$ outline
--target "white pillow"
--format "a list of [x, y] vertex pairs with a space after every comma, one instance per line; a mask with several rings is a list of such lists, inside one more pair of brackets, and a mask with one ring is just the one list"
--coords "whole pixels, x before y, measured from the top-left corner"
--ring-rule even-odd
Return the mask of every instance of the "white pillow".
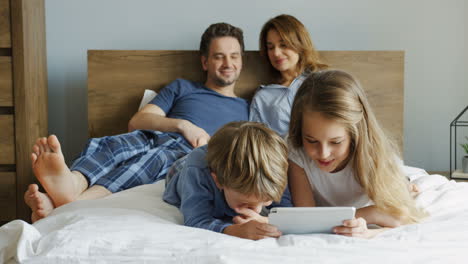
[[138, 111], [140, 110], [154, 98], [157, 94], [156, 92], [152, 90], [146, 89], [144, 92], [144, 94], [139, 106]]

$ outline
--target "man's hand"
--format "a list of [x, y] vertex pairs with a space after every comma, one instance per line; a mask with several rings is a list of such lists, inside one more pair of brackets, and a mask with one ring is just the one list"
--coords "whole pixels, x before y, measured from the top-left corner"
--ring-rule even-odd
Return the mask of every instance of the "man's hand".
[[242, 238], [257, 240], [266, 238], [270, 237], [277, 238], [281, 236], [281, 232], [274, 226], [269, 224], [259, 222], [255, 220], [252, 220], [242, 224], [236, 224], [226, 227], [223, 232], [226, 234]]
[[180, 132], [189, 143], [195, 148], [202, 146], [207, 144], [210, 138], [210, 135], [204, 130], [188, 121], [184, 120], [180, 129], [181, 130]]
[[248, 222], [252, 220], [254, 220], [258, 222], [268, 224], [268, 217], [261, 216], [261, 215], [253, 210], [246, 208], [242, 208], [235, 211], [240, 215], [233, 217], [233, 222], [236, 224], [243, 224]]

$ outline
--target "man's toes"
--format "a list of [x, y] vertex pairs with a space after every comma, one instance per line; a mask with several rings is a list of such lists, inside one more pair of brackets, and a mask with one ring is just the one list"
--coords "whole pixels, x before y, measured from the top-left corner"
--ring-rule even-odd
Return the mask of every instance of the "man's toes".
[[48, 152], [50, 152], [50, 148], [48, 147], [47, 138], [43, 137], [41, 138], [40, 139], [41, 146], [43, 150], [43, 151]]
[[34, 223], [39, 220], [40, 220], [40, 219], [36, 212], [33, 212], [31, 215], [31, 219], [32, 223]]
[[58, 153], [62, 152], [61, 151], [61, 148], [60, 143], [58, 139], [55, 135], [50, 135], [47, 140], [48, 144], [53, 152]]
[[36, 153], [32, 153], [31, 156], [31, 160], [34, 167], [35, 162], [36, 162], [38, 157]]
[[41, 153], [45, 152], [45, 150], [42, 142], [42, 138], [38, 138], [38, 141], [37, 139], [36, 144], [39, 148], [39, 154], [43, 154]]
[[30, 184], [28, 187], [28, 188], [24, 195], [25, 200], [27, 201], [31, 199], [33, 194], [38, 191], [38, 186], [35, 184]]
[[48, 212], [44, 210], [38, 209], [36, 212], [37, 217], [40, 218], [37, 220], [44, 218], [48, 216]]
[[39, 188], [37, 184], [30, 184], [28, 187], [28, 191], [30, 191], [32, 193], [38, 192]]
[[39, 140], [38, 138], [38, 141], [36, 143], [33, 147], [33, 151], [38, 157], [41, 153], [40, 145], [42, 145], [38, 142]]

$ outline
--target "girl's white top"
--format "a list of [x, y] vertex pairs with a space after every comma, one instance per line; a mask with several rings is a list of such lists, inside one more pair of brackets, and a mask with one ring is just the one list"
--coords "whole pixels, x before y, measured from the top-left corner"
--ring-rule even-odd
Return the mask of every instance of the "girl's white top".
[[305, 152], [302, 147], [298, 148], [294, 148], [289, 141], [288, 147], [289, 149], [289, 159], [304, 169], [312, 188], [317, 206], [352, 206], [359, 208], [374, 204], [363, 190], [354, 177], [351, 162], [349, 162], [343, 170], [333, 173], [325, 172], [318, 168], [316, 164]]

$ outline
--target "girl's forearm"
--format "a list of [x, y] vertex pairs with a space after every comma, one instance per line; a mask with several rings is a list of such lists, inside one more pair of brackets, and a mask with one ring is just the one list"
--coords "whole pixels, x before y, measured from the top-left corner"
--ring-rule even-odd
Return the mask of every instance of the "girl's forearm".
[[391, 227], [391, 228], [400, 226], [402, 224], [400, 218], [395, 216], [390, 215], [377, 209], [378, 208], [373, 205], [369, 206], [358, 209], [356, 213], [356, 218], [360, 217], [364, 218], [367, 222], [369, 224], [374, 224], [378, 225], [382, 227]]

